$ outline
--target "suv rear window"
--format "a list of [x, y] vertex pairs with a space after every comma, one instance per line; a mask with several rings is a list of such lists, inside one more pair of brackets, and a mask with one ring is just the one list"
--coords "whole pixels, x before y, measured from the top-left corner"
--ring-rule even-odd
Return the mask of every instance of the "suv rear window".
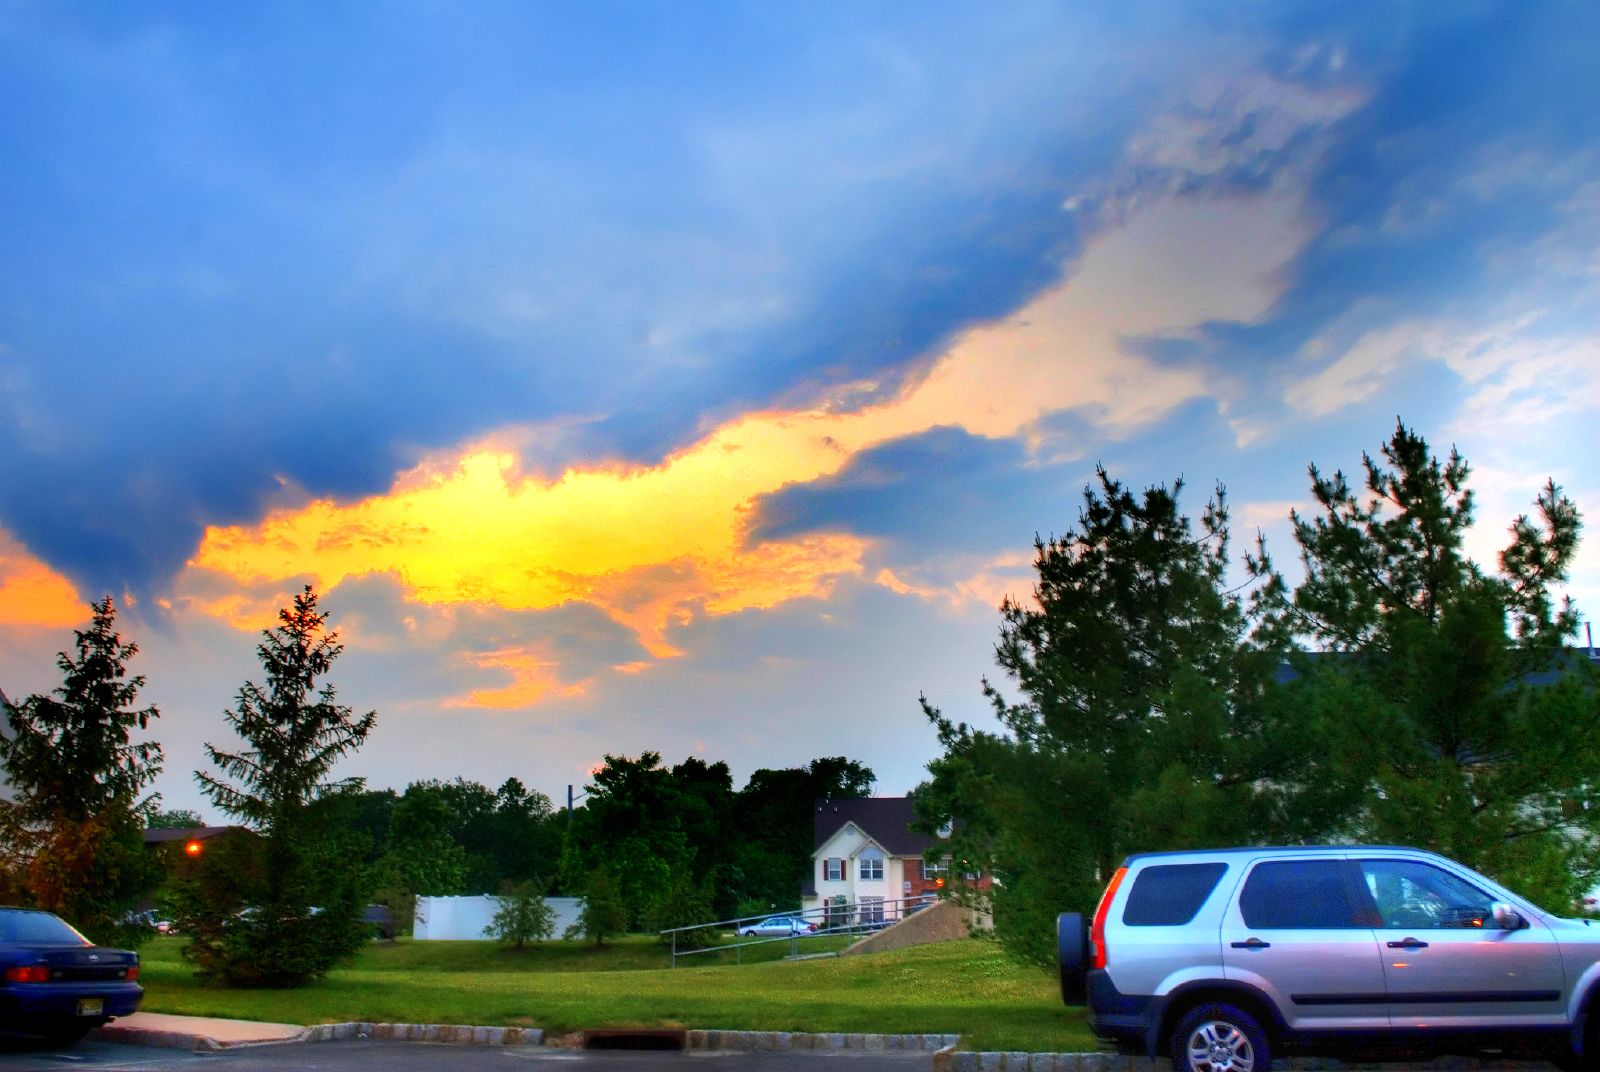
[[1266, 861], [1257, 865], [1247, 878], [1238, 902], [1245, 925], [1253, 929], [1323, 929], [1350, 928], [1358, 925], [1346, 882], [1347, 864], [1341, 860]]
[[1150, 866], [1139, 871], [1123, 911], [1122, 923], [1129, 926], [1177, 926], [1189, 923], [1211, 893], [1226, 870], [1225, 862]]

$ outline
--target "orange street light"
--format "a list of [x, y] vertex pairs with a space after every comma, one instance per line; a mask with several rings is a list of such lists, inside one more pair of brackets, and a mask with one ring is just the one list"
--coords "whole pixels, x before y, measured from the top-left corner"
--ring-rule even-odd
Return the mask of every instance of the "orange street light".
[[200, 855], [203, 849], [202, 843], [197, 839], [190, 839], [185, 843], [184, 850], [186, 854], [191, 857], [196, 857]]

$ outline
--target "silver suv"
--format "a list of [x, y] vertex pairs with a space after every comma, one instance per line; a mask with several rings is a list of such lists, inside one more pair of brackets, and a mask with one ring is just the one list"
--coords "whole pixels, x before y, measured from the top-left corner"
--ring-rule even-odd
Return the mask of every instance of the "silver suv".
[[1396, 1049], [1465, 1053], [1491, 1049], [1549, 1058], [1566, 1067], [1600, 1068], [1600, 1043], [1592, 1020], [1600, 1020], [1600, 924], [1550, 915], [1491, 880], [1437, 854], [1402, 847], [1241, 848], [1131, 855], [1112, 878], [1091, 920], [1073, 912], [1058, 919], [1062, 996], [1068, 1004], [1088, 1003], [1090, 1028], [1125, 1052], [1170, 1056], [1177, 1072], [1267, 1072], [1279, 1055]]

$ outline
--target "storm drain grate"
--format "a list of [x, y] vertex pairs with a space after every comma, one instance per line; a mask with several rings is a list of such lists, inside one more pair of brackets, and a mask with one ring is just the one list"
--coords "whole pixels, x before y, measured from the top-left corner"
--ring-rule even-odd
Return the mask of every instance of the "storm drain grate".
[[639, 1030], [618, 1029], [585, 1032], [584, 1050], [634, 1050], [673, 1051], [686, 1049], [686, 1032], [682, 1030]]

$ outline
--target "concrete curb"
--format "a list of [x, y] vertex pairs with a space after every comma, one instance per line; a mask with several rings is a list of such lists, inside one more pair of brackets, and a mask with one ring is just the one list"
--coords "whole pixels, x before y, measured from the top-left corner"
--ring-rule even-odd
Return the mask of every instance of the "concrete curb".
[[223, 1041], [211, 1036], [178, 1030], [158, 1030], [109, 1024], [98, 1028], [92, 1036], [98, 1040], [123, 1044], [203, 1052], [295, 1044], [306, 1040], [311, 1028], [293, 1037], [273, 1039], [260, 1039], [241, 1041]]

